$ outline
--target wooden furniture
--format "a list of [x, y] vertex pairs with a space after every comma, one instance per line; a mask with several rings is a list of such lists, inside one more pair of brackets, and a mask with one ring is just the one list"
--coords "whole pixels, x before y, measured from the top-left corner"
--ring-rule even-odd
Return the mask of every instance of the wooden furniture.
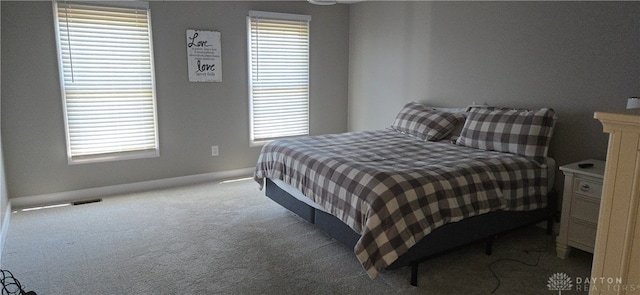
[[[602, 188], [602, 184], [605, 166], [605, 161], [591, 159], [566, 165], [559, 167], [565, 176], [562, 206], [560, 232], [557, 240], [557, 244], [556, 248], [558, 257], [563, 259], [567, 257], [572, 247], [593, 253], [594, 248]], [[592, 167], [582, 168], [579, 166], [586, 163], [592, 164]]]
[[[591, 277], [604, 279], [595, 281], [590, 288], [590, 294], [619, 294], [634, 293], [624, 286], [640, 286], [640, 218], [639, 214], [640, 188], [640, 116], [596, 112], [593, 116], [602, 123], [604, 132], [610, 133], [602, 196]], [[621, 282], [617, 289], [607, 283], [608, 277]]]

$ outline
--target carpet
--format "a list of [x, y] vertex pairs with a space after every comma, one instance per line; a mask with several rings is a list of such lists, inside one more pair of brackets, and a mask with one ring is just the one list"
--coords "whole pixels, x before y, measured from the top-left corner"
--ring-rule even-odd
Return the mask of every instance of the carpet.
[[[554, 238], [544, 234], [544, 229], [534, 226], [500, 236], [494, 243], [493, 256], [484, 255], [484, 244], [474, 244], [422, 263], [419, 269], [418, 287], [409, 286], [410, 268], [382, 272], [375, 280], [369, 279], [350, 249], [264, 196], [252, 179], [232, 182], [213, 182], [106, 197], [102, 202], [33, 211], [12, 213], [1, 268], [10, 270], [27, 290], [36, 291], [39, 295], [52, 294], [425, 294], [490, 294], [497, 287], [494, 294], [558, 294], [546, 287], [550, 276], [556, 273], [564, 273], [574, 278], [589, 277], [592, 255], [575, 249], [566, 260], [556, 258]], [[575, 289], [562, 294], [586, 293]]]

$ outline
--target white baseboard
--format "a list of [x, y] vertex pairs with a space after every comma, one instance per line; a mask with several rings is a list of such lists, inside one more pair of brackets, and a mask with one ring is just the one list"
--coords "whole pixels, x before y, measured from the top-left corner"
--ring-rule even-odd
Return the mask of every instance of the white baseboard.
[[2, 264], [2, 255], [9, 228], [10, 217], [12, 212], [12, 207], [11, 203], [8, 203], [7, 206], [2, 223], [0, 235], [0, 267]]
[[251, 176], [255, 168], [243, 168], [240, 169], [186, 176], [148, 181], [86, 189], [47, 194], [12, 198], [9, 200], [14, 209], [20, 209], [48, 205], [66, 203], [117, 194], [127, 193], [148, 190], [158, 189], [191, 184], [202, 182], [219, 180], [236, 177]]

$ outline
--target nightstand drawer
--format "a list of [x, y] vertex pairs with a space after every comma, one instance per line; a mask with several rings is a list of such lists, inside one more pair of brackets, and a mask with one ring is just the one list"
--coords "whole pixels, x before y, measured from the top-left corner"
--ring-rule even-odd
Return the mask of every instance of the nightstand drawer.
[[572, 199], [571, 210], [570, 214], [572, 218], [576, 218], [596, 224], [598, 220], [600, 203], [598, 199], [576, 195]]
[[[572, 248], [576, 248], [593, 253], [597, 231], [603, 183], [605, 162], [600, 160], [588, 159], [583, 161], [561, 166], [560, 170], [564, 172], [565, 178], [563, 190], [563, 195], [560, 230], [556, 242], [556, 249], [558, 257], [565, 259]], [[580, 166], [586, 162], [594, 165], [585, 168]]]
[[589, 223], [578, 220], [572, 218], [569, 223], [569, 230], [568, 239], [571, 244], [576, 247], [586, 251], [592, 252], [595, 244], [596, 235], [596, 231], [597, 227]]
[[602, 183], [600, 182], [585, 179], [576, 177], [574, 181], [574, 186], [573, 191], [584, 195], [595, 197], [599, 199], [601, 198], [602, 190]]

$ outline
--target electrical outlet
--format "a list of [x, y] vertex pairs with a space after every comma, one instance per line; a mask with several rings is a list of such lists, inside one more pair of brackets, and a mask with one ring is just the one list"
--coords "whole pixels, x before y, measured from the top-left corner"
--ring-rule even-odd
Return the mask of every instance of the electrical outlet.
[[219, 147], [217, 146], [212, 146], [211, 149], [211, 155], [214, 156], [218, 156], [219, 154]]

